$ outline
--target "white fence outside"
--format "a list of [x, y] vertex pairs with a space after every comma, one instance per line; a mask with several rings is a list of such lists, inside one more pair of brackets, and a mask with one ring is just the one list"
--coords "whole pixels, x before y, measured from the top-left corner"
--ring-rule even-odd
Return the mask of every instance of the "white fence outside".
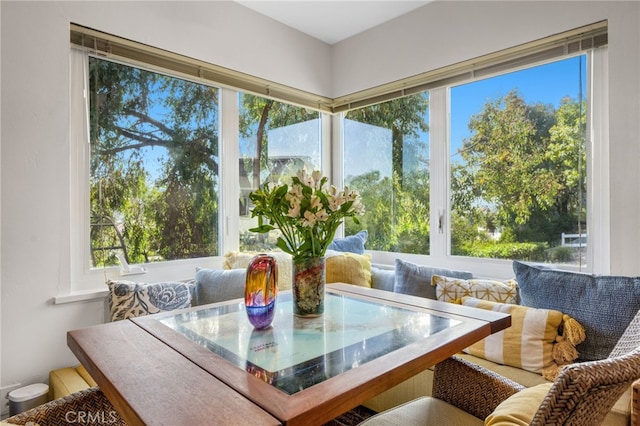
[[570, 234], [562, 233], [562, 241], [560, 245], [568, 247], [581, 247], [583, 248], [587, 246], [587, 234]]

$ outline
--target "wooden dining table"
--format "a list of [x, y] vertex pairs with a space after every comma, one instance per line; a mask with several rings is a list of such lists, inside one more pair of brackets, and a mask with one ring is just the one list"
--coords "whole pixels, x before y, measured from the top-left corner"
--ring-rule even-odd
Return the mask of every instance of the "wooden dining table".
[[374, 289], [338, 283], [326, 286], [324, 315], [314, 318], [298, 318], [292, 314], [291, 292], [285, 291], [278, 295], [274, 321], [267, 330], [256, 330], [249, 322], [241, 299], [114, 322], [68, 332], [68, 345], [124, 419], [132, 425], [288, 424], [320, 425], [357, 406], [491, 334], [510, 326], [512, 318], [507, 314]]

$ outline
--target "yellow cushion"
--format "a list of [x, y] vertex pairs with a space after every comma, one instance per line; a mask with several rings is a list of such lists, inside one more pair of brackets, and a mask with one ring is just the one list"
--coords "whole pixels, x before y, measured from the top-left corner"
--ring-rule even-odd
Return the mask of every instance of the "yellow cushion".
[[78, 391], [86, 389], [90, 387], [95, 386], [95, 382], [91, 385], [80, 375], [77, 369], [73, 367], [68, 367], [54, 370], [49, 373], [49, 396], [51, 400], [57, 399], [69, 395]]
[[436, 296], [437, 300], [448, 302], [455, 302], [464, 297], [473, 297], [479, 299], [503, 303], [509, 303], [513, 304], [517, 303], [517, 283], [514, 279], [503, 281], [477, 279], [462, 279], [442, 276], [440, 275], [432, 275], [432, 285], [436, 287]]
[[485, 420], [485, 426], [528, 426], [553, 383], [545, 383], [529, 388], [523, 390], [511, 396], [498, 405], [494, 411]]
[[548, 367], [554, 364], [553, 347], [558, 335], [558, 329], [563, 320], [563, 315], [560, 311], [533, 308], [517, 305], [497, 303], [466, 297], [462, 299], [463, 305], [502, 312], [510, 313], [512, 323], [511, 327], [494, 334], [467, 348], [463, 351], [478, 357], [487, 359], [494, 362], [520, 368], [542, 374], [543, 368]]
[[86, 381], [89, 386], [89, 387], [93, 387], [97, 386], [97, 384], [92, 377], [88, 373], [83, 365], [77, 365], [76, 370], [81, 377]]
[[279, 251], [258, 252], [252, 251], [235, 251], [226, 253], [223, 268], [226, 269], [246, 269], [248, 266], [252, 258], [257, 254], [266, 253], [274, 257], [276, 261], [278, 273], [277, 281], [279, 290], [287, 290], [292, 288], [292, 270], [293, 272], [292, 256], [287, 253]]
[[[343, 282], [367, 287], [371, 287], [371, 258], [369, 254], [363, 255], [347, 252], [328, 251], [326, 257], [326, 283], [339, 282]], [[266, 253], [275, 257], [278, 268], [278, 290], [290, 290], [292, 286], [293, 262], [290, 254], [282, 252], [272, 251]], [[250, 261], [258, 252], [248, 251], [236, 251], [225, 254], [224, 269], [230, 269], [247, 268]]]
[[369, 254], [362, 255], [348, 252], [337, 254], [326, 257], [326, 283], [334, 283], [339, 282], [352, 284], [367, 287], [371, 287], [371, 258]]

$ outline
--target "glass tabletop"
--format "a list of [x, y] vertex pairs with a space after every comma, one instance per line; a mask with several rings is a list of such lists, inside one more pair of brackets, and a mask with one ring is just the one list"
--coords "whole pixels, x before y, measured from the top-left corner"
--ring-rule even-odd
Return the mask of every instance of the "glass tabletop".
[[323, 316], [315, 318], [297, 318], [292, 313], [291, 293], [278, 295], [275, 317], [271, 327], [265, 330], [255, 330], [247, 318], [243, 303], [239, 303], [196, 310], [163, 318], [160, 322], [257, 377], [290, 395], [410, 344], [423, 340], [445, 329], [456, 326], [460, 321], [373, 301], [327, 292], [325, 299], [325, 311]]

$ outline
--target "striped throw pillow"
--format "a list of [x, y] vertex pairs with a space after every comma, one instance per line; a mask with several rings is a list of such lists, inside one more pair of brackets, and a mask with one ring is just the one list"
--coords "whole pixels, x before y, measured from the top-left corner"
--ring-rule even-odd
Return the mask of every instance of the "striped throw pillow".
[[512, 321], [511, 327], [487, 337], [481, 341], [465, 349], [464, 352], [501, 364], [507, 365], [542, 374], [544, 369], [550, 367], [554, 364], [553, 351], [554, 344], [558, 335], [558, 329], [563, 321], [563, 315], [560, 311], [533, 308], [517, 305], [497, 303], [466, 297], [462, 299], [462, 305], [509, 313]]
[[479, 299], [503, 303], [509, 303], [513, 304], [517, 303], [518, 289], [517, 282], [513, 279], [502, 281], [479, 279], [464, 279], [449, 277], [438, 275], [432, 275], [432, 286], [436, 286], [436, 298], [441, 301], [457, 303], [464, 297], [473, 297]]

